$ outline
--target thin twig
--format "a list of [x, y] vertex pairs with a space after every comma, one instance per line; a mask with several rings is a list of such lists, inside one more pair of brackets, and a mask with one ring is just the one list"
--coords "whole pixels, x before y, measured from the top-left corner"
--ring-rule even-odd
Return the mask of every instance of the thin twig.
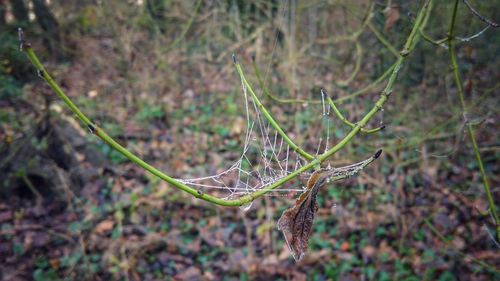
[[456, 0], [455, 3], [449, 30], [448, 49], [450, 59], [451, 67], [453, 71], [454, 80], [457, 88], [457, 93], [459, 96], [460, 102], [462, 109], [465, 123], [467, 124], [467, 130], [472, 143], [475, 156], [482, 177], [484, 189], [488, 202], [490, 211], [494, 219], [497, 230], [497, 236], [500, 240], [500, 218], [497, 212], [496, 205], [493, 199], [488, 179], [485, 171], [484, 166], [475, 137], [472, 124], [467, 119], [467, 107], [465, 101], [462, 83], [460, 76], [453, 46], [453, 36], [456, 20], [459, 0]]
[[448, 39], [447, 37], [442, 39], [437, 40], [433, 39], [428, 35], [425, 32], [421, 31], [420, 32], [421, 34], [424, 39], [430, 43], [443, 48], [446, 49], [448, 49], [448, 46], [444, 43], [446, 43]]
[[[334, 112], [341, 121], [345, 124], [352, 128], [354, 128], [356, 125], [343, 116], [343, 115], [337, 107], [334, 102], [332, 98], [328, 95], [324, 89], [321, 89], [322, 95], [326, 96], [327, 100]], [[381, 131], [385, 128], [385, 124], [381, 126], [376, 128], [370, 129], [361, 128], [361, 132], [365, 134], [370, 134]]]
[[483, 16], [478, 12], [469, 4], [467, 0], [463, 0], [464, 3], [471, 12], [482, 21], [489, 25], [490, 26], [496, 28], [500, 27], [500, 24], [494, 22], [490, 20]]
[[368, 28], [373, 32], [376, 37], [391, 53], [397, 57], [399, 54], [395, 47], [375, 28], [371, 22], [368, 24]]
[[351, 83], [355, 79], [359, 72], [361, 68], [362, 61], [363, 49], [359, 41], [355, 41], [356, 55], [356, 59], [354, 68], [351, 73], [349, 77], [343, 80], [335, 81], [334, 83], [339, 86], [341, 87], [345, 87]]
[[466, 37], [455, 37], [455, 39], [457, 39], [463, 42], [469, 42], [469, 41], [474, 39], [480, 36], [487, 30], [492, 26], [488, 25], [480, 31], [470, 36]]
[[180, 34], [172, 43], [167, 46], [167, 49], [170, 50], [177, 46], [176, 45], [182, 41], [191, 27], [194, 20], [197, 15], [202, 2], [203, 1], [199, 0], [195, 3], [195, 5], [193, 9], [193, 13], [184, 27]]

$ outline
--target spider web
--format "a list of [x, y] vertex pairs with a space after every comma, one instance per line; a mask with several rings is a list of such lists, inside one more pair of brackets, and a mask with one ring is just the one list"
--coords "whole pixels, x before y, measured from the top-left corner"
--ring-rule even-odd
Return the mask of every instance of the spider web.
[[[214, 175], [195, 178], [176, 179], [183, 183], [199, 190], [213, 190], [226, 199], [231, 199], [248, 194], [269, 186], [303, 166], [307, 161], [297, 153], [292, 150], [289, 145], [272, 126], [263, 114], [254, 100], [248, 95], [246, 85], [241, 80], [246, 116], [246, 129], [243, 146], [238, 159], [228, 168]], [[316, 154], [328, 149], [330, 134], [329, 130], [330, 116], [330, 107], [322, 94], [322, 117], [326, 126], [326, 139], [319, 138]], [[267, 196], [286, 196], [291, 193], [302, 192], [306, 189], [300, 185], [285, 184], [282, 188], [273, 189]], [[243, 209], [247, 209], [251, 206], [247, 206]]]
[[[213, 175], [195, 178], [177, 179], [179, 181], [200, 191], [213, 193], [224, 199], [233, 199], [265, 188], [282, 179], [309, 162], [300, 155], [295, 152], [273, 127], [262, 113], [259, 106], [252, 97], [249, 97], [245, 83], [241, 78], [242, 92], [246, 117], [246, 130], [243, 144], [239, 156], [234, 163], [227, 168]], [[321, 115], [323, 130], [318, 136], [318, 142], [316, 150], [316, 156], [328, 150], [330, 145], [331, 106], [322, 90], [321, 92]], [[271, 63], [278, 44], [279, 30], [286, 29], [287, 15], [290, 9], [288, 1], [282, 1], [277, 23], [280, 27], [276, 27], [274, 42], [271, 49], [271, 57], [264, 73], [263, 81], [267, 80], [271, 67]], [[294, 180], [270, 191], [264, 196], [291, 196], [305, 191], [305, 185]], [[331, 172], [332, 177], [337, 175], [334, 173], [353, 175], [357, 173], [364, 167], [364, 162], [373, 160], [363, 161], [349, 166], [338, 168], [333, 168], [328, 165], [327, 170]], [[308, 179], [311, 173], [305, 172], [296, 179]], [[251, 207], [251, 203], [241, 208], [245, 211]], [[299, 146], [305, 147], [300, 143]], [[382, 114], [381, 123], [383, 119]]]

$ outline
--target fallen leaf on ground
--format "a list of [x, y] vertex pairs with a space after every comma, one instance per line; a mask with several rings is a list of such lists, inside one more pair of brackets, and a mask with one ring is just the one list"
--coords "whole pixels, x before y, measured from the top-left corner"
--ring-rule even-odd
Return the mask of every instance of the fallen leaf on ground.
[[100, 222], [94, 229], [96, 233], [100, 234], [104, 234], [104, 233], [109, 231], [113, 228], [114, 224], [114, 221], [110, 220], [105, 220], [101, 222]]
[[186, 270], [178, 274], [173, 278], [176, 280], [180, 280], [184, 281], [184, 280], [188, 281], [195, 280], [200, 280], [201, 278], [201, 271], [197, 267], [191, 266]]

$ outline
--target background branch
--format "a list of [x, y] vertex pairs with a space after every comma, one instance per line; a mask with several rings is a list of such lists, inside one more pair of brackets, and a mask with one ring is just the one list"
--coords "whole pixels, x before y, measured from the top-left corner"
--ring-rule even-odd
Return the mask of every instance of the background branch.
[[456, 87], [463, 113], [464, 121], [466, 123], [468, 134], [473, 146], [473, 151], [482, 177], [484, 189], [487, 199], [490, 211], [494, 219], [497, 232], [497, 238], [500, 239], [500, 220], [490, 187], [489, 182], [484, 167], [477, 143], [473, 128], [473, 124], [468, 120], [468, 116], [463, 89], [463, 84], [461, 79], [453, 45], [453, 37], [458, 8], [459, 0], [456, 0], [455, 3], [452, 16], [449, 30], [448, 47], [448, 51], [452, 70]]

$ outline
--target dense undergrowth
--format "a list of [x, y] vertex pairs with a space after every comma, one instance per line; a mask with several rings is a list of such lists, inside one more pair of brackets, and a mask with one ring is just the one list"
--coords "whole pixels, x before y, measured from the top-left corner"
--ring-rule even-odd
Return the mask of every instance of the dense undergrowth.
[[[262, 100], [288, 132], [308, 151], [316, 151], [319, 138], [326, 138], [319, 89], [324, 87], [340, 99], [339, 107], [350, 120], [357, 121], [378, 96], [384, 82], [361, 94], [355, 93], [378, 79], [395, 61], [422, 1], [315, 1], [200, 1], [173, 1], [149, 0], [140, 5], [135, 1], [103, 1], [99, 5], [89, 1], [54, 1], [48, 6], [57, 21], [58, 45], [50, 44], [53, 33], [36, 20], [23, 22], [11, 18], [0, 28], [0, 177], [0, 275], [4, 280], [158, 280], [283, 279], [305, 280], [493, 280], [499, 277], [500, 254], [480, 175], [468, 138], [446, 48], [422, 40], [407, 60], [389, 102], [369, 126], [387, 125], [381, 133], [359, 136], [331, 160], [332, 165], [345, 165], [383, 147], [385, 156], [360, 175], [320, 190], [318, 211], [307, 257], [299, 263], [293, 263], [275, 222], [297, 194], [260, 198], [248, 212], [209, 205], [181, 193], [141, 170], [82, 129], [31, 68], [18, 49], [16, 27], [23, 25], [48, 68], [70, 97], [103, 128], [137, 154], [176, 177], [185, 178], [217, 173], [237, 158], [244, 140], [245, 119], [240, 80], [231, 63], [231, 53], [237, 54], [255, 88], [259, 84], [251, 69], [253, 55], [270, 92], [281, 99], [298, 99], [311, 101], [283, 104], [259, 91]], [[469, 120], [473, 123], [494, 197], [498, 199], [498, 112], [500, 35], [491, 27], [475, 39], [455, 41], [458, 65], [463, 80]], [[453, 3], [436, 2], [425, 34], [437, 40], [447, 36]], [[460, 1], [455, 36], [472, 36], [485, 27]], [[469, 1], [486, 17], [498, 21], [500, 11], [493, 1]], [[332, 144], [339, 140], [350, 128], [334, 118], [330, 123]]]

